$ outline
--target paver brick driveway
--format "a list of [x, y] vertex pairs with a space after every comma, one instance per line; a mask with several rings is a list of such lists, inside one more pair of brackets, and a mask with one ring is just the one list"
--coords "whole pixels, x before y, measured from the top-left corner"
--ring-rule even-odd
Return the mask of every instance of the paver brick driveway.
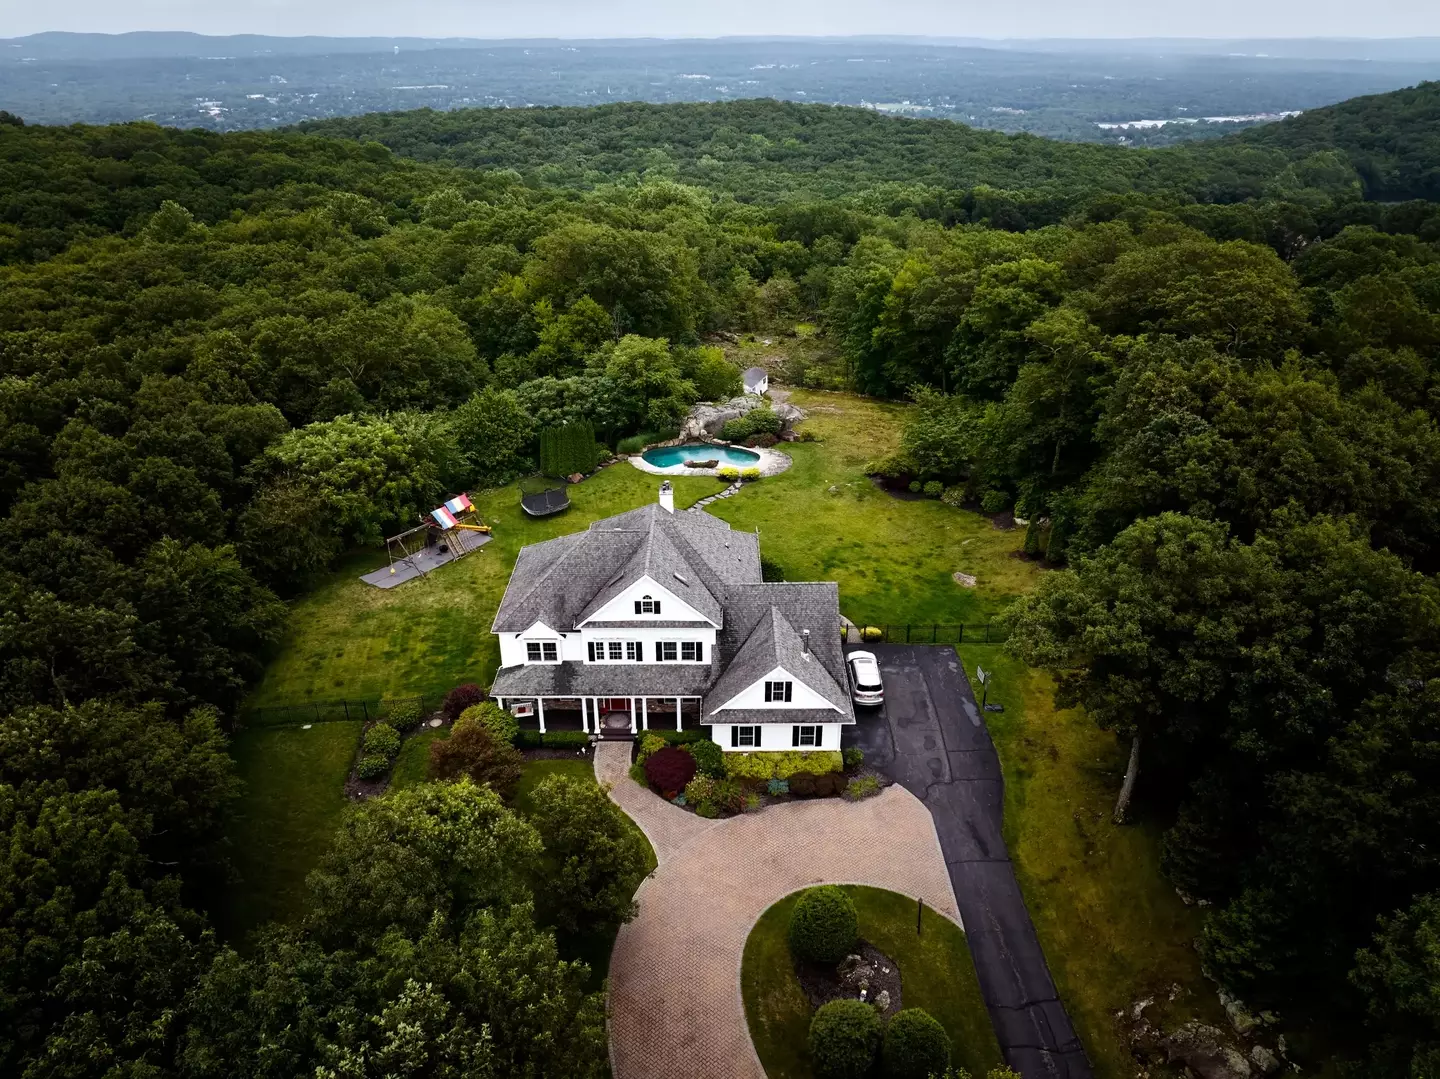
[[655, 847], [659, 866], [636, 893], [640, 913], [617, 936], [609, 973], [610, 1049], [614, 1079], [765, 1079], [744, 1018], [739, 971], [746, 937], [764, 910], [793, 891], [822, 882], [866, 884], [917, 897], [958, 923], [959, 913], [930, 813], [899, 784], [864, 802], [823, 799], [793, 802], [725, 820], [703, 820], [668, 803], [629, 779], [630, 743], [601, 742], [594, 757], [597, 779], [612, 786], [611, 797], [641, 826]]

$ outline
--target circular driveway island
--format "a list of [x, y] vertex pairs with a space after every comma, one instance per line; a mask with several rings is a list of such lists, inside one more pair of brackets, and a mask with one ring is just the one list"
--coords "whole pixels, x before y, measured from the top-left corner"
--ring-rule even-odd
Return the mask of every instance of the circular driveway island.
[[653, 844], [659, 866], [635, 893], [640, 914], [618, 932], [609, 974], [610, 1052], [614, 1079], [766, 1079], [748, 1032], [741, 995], [740, 966], [747, 936], [762, 912], [785, 895], [818, 883], [866, 884], [923, 899], [929, 907], [959, 923], [958, 909], [930, 813], [920, 801], [897, 784], [860, 803], [831, 798], [792, 802], [724, 820], [706, 820], [672, 805], [629, 779], [630, 742], [601, 742], [594, 758], [598, 780], [611, 786], [611, 797], [635, 820]]

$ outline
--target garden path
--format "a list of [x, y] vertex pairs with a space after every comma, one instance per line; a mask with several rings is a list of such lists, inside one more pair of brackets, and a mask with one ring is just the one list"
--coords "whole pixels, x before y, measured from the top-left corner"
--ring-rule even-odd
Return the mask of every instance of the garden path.
[[659, 865], [637, 890], [638, 916], [619, 931], [609, 971], [610, 1051], [614, 1079], [766, 1079], [748, 1032], [741, 995], [740, 970], [745, 940], [764, 909], [794, 891], [822, 882], [865, 884], [916, 897], [958, 923], [958, 908], [930, 813], [920, 801], [898, 784], [863, 802], [823, 799], [793, 802], [724, 820], [705, 820], [668, 803], [629, 779], [630, 742], [601, 742], [594, 757], [597, 777], [652, 841]]

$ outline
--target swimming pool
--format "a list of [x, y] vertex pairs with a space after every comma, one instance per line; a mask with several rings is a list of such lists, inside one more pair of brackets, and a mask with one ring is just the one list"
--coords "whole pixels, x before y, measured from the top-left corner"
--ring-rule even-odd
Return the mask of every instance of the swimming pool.
[[729, 466], [740, 468], [756, 467], [760, 460], [760, 455], [750, 450], [733, 447], [697, 443], [678, 446], [659, 447], [648, 450], [643, 454], [643, 459], [651, 465], [662, 468], [682, 466], [689, 460], [719, 460], [719, 467]]

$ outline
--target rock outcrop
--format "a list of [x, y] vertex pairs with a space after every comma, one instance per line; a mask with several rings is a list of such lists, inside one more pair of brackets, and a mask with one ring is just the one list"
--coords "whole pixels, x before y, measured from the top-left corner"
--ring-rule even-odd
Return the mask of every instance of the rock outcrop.
[[692, 406], [682, 424], [679, 438], [682, 442], [711, 437], [717, 437], [726, 422], [740, 417], [755, 409], [768, 406], [782, 419], [787, 430], [806, 415], [803, 410], [786, 402], [776, 402], [772, 404], [762, 397], [745, 395], [720, 403], [700, 403]]

